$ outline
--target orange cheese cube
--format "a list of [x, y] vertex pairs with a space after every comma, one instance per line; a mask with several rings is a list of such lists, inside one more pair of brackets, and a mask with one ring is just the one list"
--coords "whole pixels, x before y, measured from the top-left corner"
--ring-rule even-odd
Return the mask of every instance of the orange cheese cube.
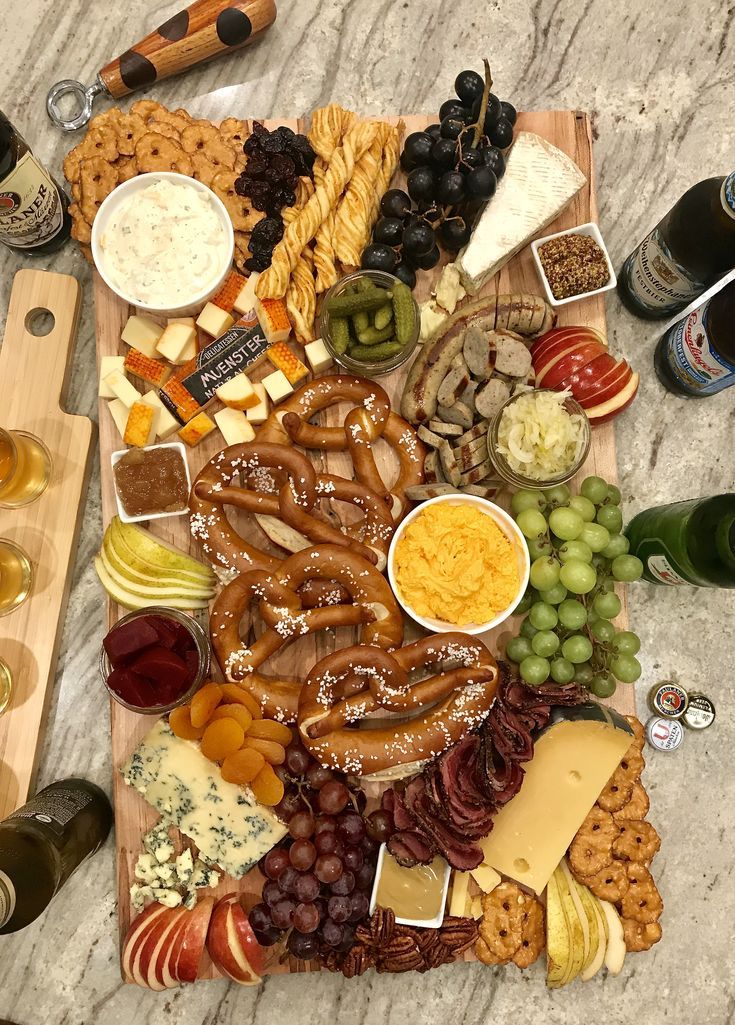
[[256, 314], [269, 343], [285, 342], [291, 332], [291, 324], [289, 319], [285, 302], [281, 299], [260, 299], [256, 297]]
[[236, 271], [232, 270], [220, 289], [211, 300], [212, 304], [229, 313], [233, 308], [236, 300], [246, 283], [246, 279]]
[[130, 408], [122, 441], [127, 445], [139, 447], [147, 446], [152, 430], [155, 434], [154, 420], [157, 414], [154, 409], [141, 401], [136, 401]]
[[244, 373], [240, 373], [216, 389], [215, 393], [217, 397], [226, 406], [238, 410], [245, 410], [256, 406], [260, 400], [248, 376]]
[[281, 370], [292, 386], [308, 375], [308, 369], [291, 350], [285, 342], [277, 342], [269, 347], [266, 353], [267, 357], [277, 370]]
[[216, 429], [216, 425], [203, 410], [187, 423], [178, 433], [181, 440], [191, 447], [198, 445], [206, 436]]
[[166, 380], [170, 374], [170, 369], [158, 360], [152, 359], [135, 348], [131, 348], [125, 357], [124, 368], [127, 372], [134, 374], [155, 387], [160, 388]]

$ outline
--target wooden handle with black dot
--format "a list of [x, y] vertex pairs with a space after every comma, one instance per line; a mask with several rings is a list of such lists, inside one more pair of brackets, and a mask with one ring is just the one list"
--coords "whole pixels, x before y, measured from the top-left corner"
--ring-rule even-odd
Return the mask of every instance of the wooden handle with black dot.
[[118, 98], [167, 78], [181, 73], [199, 64], [246, 45], [255, 39], [276, 20], [276, 0], [198, 0], [172, 17], [157, 29], [100, 70], [100, 77], [112, 98]]

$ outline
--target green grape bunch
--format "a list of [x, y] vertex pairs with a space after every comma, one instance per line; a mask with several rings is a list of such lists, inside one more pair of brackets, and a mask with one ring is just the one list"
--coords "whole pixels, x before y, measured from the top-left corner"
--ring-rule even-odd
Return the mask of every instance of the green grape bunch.
[[614, 582], [632, 582], [641, 578], [644, 567], [639, 559], [628, 554], [629, 542], [622, 532], [621, 495], [619, 489], [598, 476], [589, 476], [582, 482], [578, 496], [564, 483], [544, 491], [520, 490], [513, 495], [511, 509], [526, 540], [531, 560], [530, 585], [516, 612], [526, 613], [518, 635], [507, 642], [506, 657], [518, 664], [521, 678], [530, 685], [540, 685], [550, 678], [560, 684], [574, 682], [586, 686], [596, 697], [608, 697], [615, 692], [617, 682], [634, 683], [642, 672], [637, 656], [641, 641], [633, 632], [617, 629], [611, 621], [621, 612], [621, 602], [614, 590]]

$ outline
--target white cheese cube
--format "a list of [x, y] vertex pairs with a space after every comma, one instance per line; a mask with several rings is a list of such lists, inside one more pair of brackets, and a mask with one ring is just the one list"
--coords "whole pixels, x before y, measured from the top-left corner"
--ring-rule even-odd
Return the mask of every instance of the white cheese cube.
[[105, 382], [104, 378], [115, 370], [123, 371], [125, 356], [112, 355], [114, 356], [102, 356], [100, 363], [98, 397], [112, 400], [115, 396], [108, 384]]
[[475, 869], [470, 870], [470, 874], [484, 894], [489, 893], [499, 885], [501, 881], [501, 876], [490, 866], [483, 863]]
[[226, 407], [214, 414], [214, 419], [225, 441], [228, 446], [250, 442], [255, 439], [255, 431], [244, 411]]
[[151, 389], [142, 398], [142, 402], [156, 410], [158, 415], [154, 420], [154, 424], [157, 437], [163, 441], [180, 428], [180, 424], [162, 402], [158, 394], [155, 390]]
[[305, 345], [304, 350], [308, 361], [313, 373], [316, 375], [324, 371], [333, 365], [333, 359], [322, 339], [318, 339]]
[[259, 400], [257, 405], [247, 409], [246, 414], [247, 418], [252, 425], [259, 425], [265, 422], [268, 416], [268, 401], [266, 391], [264, 385], [259, 382], [253, 384], [253, 388], [258, 396]]
[[121, 399], [116, 398], [108, 403], [108, 410], [109, 410], [121, 439], [124, 435], [129, 412], [128, 408]]
[[196, 321], [196, 325], [201, 329], [214, 338], [218, 338], [234, 324], [234, 320], [232, 316], [224, 310], [208, 301]]
[[234, 310], [241, 314], [247, 313], [255, 308], [255, 286], [260, 275], [256, 272], [251, 273], [236, 299], [233, 306]]
[[111, 391], [114, 396], [122, 401], [129, 409], [136, 402], [141, 401], [141, 395], [121, 370], [114, 370], [104, 377], [104, 381]]
[[259, 399], [248, 376], [244, 373], [240, 373], [223, 384], [214, 391], [217, 398], [227, 406], [240, 410], [244, 410], [257, 405]]
[[184, 324], [168, 324], [162, 334], [156, 345], [157, 353], [163, 356], [172, 363], [177, 363], [188, 346], [194, 345], [196, 349], [196, 331], [194, 327]]
[[465, 872], [454, 871], [452, 874], [452, 886], [449, 911], [449, 916], [464, 917], [466, 906], [469, 899], [468, 892], [470, 877], [469, 873]]
[[167, 324], [183, 324], [195, 329], [196, 323], [194, 317], [181, 317], [177, 318], [167, 318]]
[[129, 317], [121, 336], [123, 342], [130, 346], [139, 350], [149, 357], [154, 358], [156, 354], [156, 344], [163, 331], [162, 325], [147, 317], [136, 315]]
[[293, 389], [282, 370], [277, 370], [265, 377], [262, 382], [263, 386], [275, 406], [293, 393]]

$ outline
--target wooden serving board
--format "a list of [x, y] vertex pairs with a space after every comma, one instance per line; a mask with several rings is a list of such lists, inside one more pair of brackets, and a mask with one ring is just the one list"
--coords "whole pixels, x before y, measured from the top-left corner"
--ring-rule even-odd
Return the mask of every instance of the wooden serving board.
[[[118, 771], [140, 739], [152, 727], [154, 719], [132, 713], [113, 701], [111, 708], [118, 867], [120, 939], [125, 937], [132, 915], [128, 896], [135, 864], [141, 849], [141, 837], [159, 817], [137, 793], [124, 784]], [[567, 153], [586, 175], [588, 182], [563, 214], [544, 231], [550, 233], [598, 219], [593, 180], [590, 124], [585, 113], [566, 111], [524, 113], [518, 117], [518, 128], [537, 132]], [[355, 631], [345, 628], [330, 635], [324, 633], [303, 637], [269, 661], [268, 670], [297, 676], [331, 650], [353, 643]], [[132, 309], [108, 290], [99, 276], [95, 275], [95, 292], [98, 358], [124, 351], [119, 335]], [[100, 408], [100, 445], [103, 516], [106, 525], [117, 510], [109, 454], [121, 445], [108, 410]], [[487, 292], [541, 291], [528, 246], [483, 291]], [[596, 473], [611, 481], [617, 480], [614, 434], [610, 424], [594, 430], [591, 451], [581, 475]], [[559, 323], [592, 326], [606, 336], [603, 298], [598, 296], [559, 308]], [[198, 547], [190, 538], [186, 516], [155, 521], [150, 525], [154, 533], [199, 557]], [[214, 433], [188, 454], [192, 478], [222, 446], [221, 435]], [[346, 453], [309, 453], [320, 469], [351, 478], [351, 461]], [[218, 888], [222, 894], [236, 890], [259, 894], [262, 878], [256, 870], [239, 882], [226, 878]], [[283, 555], [271, 546], [252, 519], [234, 517], [239, 530], [257, 546]], [[390, 395], [394, 408], [399, 408], [406, 366], [378, 380]], [[633, 688], [621, 687], [611, 703], [625, 714], [634, 712]], [[440, 269], [421, 273], [416, 295], [420, 302], [427, 297]], [[271, 968], [269, 972], [310, 971], [309, 965], [292, 958]], [[508, 626], [497, 629], [484, 637], [493, 650], [501, 650]], [[392, 457], [380, 444], [376, 457], [386, 479], [390, 479]], [[432, 119], [421, 116], [406, 116], [406, 134], [426, 127]], [[341, 406], [326, 411], [326, 424], [342, 424], [345, 411]], [[265, 122], [270, 129], [282, 122], [301, 132], [309, 126], [299, 121]], [[125, 611], [111, 604], [108, 621], [113, 624]], [[201, 977], [213, 978], [218, 973], [210, 966], [202, 971]], [[262, 366], [251, 375], [257, 379], [269, 371]], [[619, 622], [626, 623], [627, 612], [624, 606]], [[399, 173], [394, 184], [401, 184], [403, 176]]]
[[[19, 609], [0, 619], [0, 654], [9, 666], [14, 682], [9, 706], [0, 719], [0, 821], [25, 802], [33, 784], [57, 660], [91, 460], [94, 425], [88, 418], [65, 413], [63, 406], [81, 303], [81, 288], [75, 277], [23, 268], [15, 275], [0, 356], [0, 380], [3, 386], [3, 410], [0, 421], [3, 427], [29, 431], [43, 440], [52, 454], [53, 472], [48, 488], [37, 502], [19, 510], [0, 509], [0, 536], [15, 542], [26, 551], [33, 566], [34, 582], [31, 595]], [[43, 316], [51, 313], [54, 325], [46, 335], [37, 334]]]

